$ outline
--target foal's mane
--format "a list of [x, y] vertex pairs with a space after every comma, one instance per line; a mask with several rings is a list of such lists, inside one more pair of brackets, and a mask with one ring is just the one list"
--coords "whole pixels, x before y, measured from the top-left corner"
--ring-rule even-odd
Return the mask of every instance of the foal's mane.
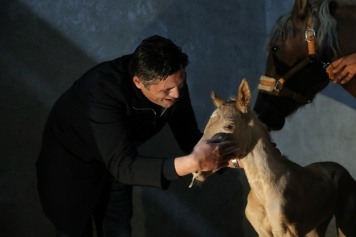
[[[331, 16], [329, 8], [333, 1], [338, 7], [349, 6], [356, 6], [356, 0], [309, 0], [309, 3], [313, 11], [312, 18], [314, 29], [316, 32], [316, 51], [321, 52], [327, 50], [327, 55], [331, 58], [337, 55], [340, 50], [337, 38], [338, 36], [336, 28], [337, 24], [336, 20]], [[284, 41], [288, 37], [294, 37], [294, 26], [291, 20], [292, 10], [279, 18], [271, 30], [267, 43], [266, 50], [273, 46], [273, 42]]]

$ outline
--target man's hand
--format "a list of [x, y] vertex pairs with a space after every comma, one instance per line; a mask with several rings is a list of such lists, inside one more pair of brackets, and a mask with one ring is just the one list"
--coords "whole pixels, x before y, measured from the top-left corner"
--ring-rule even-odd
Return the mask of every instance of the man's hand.
[[198, 164], [198, 171], [210, 171], [215, 170], [219, 168], [226, 167], [229, 165], [229, 161], [236, 155], [234, 154], [237, 150], [236, 143], [231, 141], [227, 141], [223, 139], [223, 136], [219, 135], [210, 139], [199, 142], [192, 153], [194, 157]]
[[344, 84], [346, 83], [354, 77], [356, 73], [356, 53], [354, 53], [347, 56], [340, 58], [332, 63], [333, 69], [334, 67], [333, 73], [334, 71], [335, 79], [332, 81], [335, 83], [339, 83]]
[[177, 157], [174, 162], [176, 171], [179, 176], [182, 176], [196, 172], [203, 171], [211, 171], [228, 166], [231, 159], [236, 158], [236, 151], [238, 150], [236, 142], [228, 141], [229, 134], [219, 133], [221, 134], [217, 134], [210, 139], [204, 140], [199, 141], [192, 152], [188, 156]]

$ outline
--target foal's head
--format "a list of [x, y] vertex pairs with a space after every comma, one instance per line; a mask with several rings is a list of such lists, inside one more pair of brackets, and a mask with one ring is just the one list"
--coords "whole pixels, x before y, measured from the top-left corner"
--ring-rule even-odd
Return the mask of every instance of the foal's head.
[[[225, 139], [234, 140], [237, 144], [239, 148], [236, 158], [244, 158], [252, 149], [252, 144], [256, 144], [253, 141], [255, 132], [251, 131], [257, 121], [255, 114], [248, 108], [251, 95], [247, 81], [243, 79], [238, 90], [238, 95], [237, 99], [233, 98], [227, 101], [225, 101], [217, 96], [212, 91], [211, 96], [216, 107], [216, 109], [212, 114], [205, 128], [203, 137], [200, 139], [205, 140], [212, 138], [216, 134], [223, 134]], [[210, 175], [216, 171], [216, 170], [209, 172], [199, 172], [193, 175], [193, 180], [203, 181]]]
[[243, 79], [238, 90], [238, 98], [231, 98], [230, 100], [226, 101], [220, 98], [212, 91], [211, 95], [213, 102], [216, 107], [215, 111], [212, 114], [205, 128], [203, 138], [201, 139], [207, 139], [211, 138], [214, 134], [221, 133], [231, 134], [229, 137], [234, 140], [239, 140], [240, 137], [244, 137], [245, 129], [248, 123], [252, 121], [251, 112], [248, 106], [250, 101], [250, 90], [247, 81]]

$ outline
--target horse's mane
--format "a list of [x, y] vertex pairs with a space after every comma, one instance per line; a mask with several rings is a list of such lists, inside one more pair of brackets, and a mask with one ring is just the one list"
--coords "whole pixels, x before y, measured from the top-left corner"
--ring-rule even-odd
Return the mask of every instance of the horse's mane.
[[[331, 16], [329, 8], [332, 1], [339, 7], [346, 6], [356, 6], [356, 0], [309, 0], [310, 5], [314, 12], [313, 17], [314, 30], [316, 31], [316, 49], [317, 51], [326, 53], [330, 58], [336, 56], [340, 50], [337, 38], [337, 23], [335, 19]], [[273, 42], [284, 41], [288, 37], [294, 37], [294, 26], [291, 20], [292, 10], [283, 15], [277, 20], [270, 33], [267, 43], [266, 50], [273, 46]], [[323, 51], [326, 50], [327, 52]]]

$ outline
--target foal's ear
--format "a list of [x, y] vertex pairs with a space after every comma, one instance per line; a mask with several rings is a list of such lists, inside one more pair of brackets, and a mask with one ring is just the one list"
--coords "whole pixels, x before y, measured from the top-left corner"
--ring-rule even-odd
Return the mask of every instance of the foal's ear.
[[220, 98], [219, 97], [215, 95], [214, 91], [211, 92], [211, 97], [213, 100], [214, 104], [217, 108], [221, 106], [221, 105], [225, 103], [225, 101]]
[[294, 6], [292, 12], [292, 19], [294, 20], [301, 19], [299, 18], [303, 19], [307, 16], [309, 9], [310, 5], [309, 4], [309, 0], [295, 0]]
[[238, 92], [238, 98], [236, 104], [237, 108], [243, 113], [247, 113], [250, 100], [251, 96], [249, 86], [246, 79], [243, 79], [239, 87]]

